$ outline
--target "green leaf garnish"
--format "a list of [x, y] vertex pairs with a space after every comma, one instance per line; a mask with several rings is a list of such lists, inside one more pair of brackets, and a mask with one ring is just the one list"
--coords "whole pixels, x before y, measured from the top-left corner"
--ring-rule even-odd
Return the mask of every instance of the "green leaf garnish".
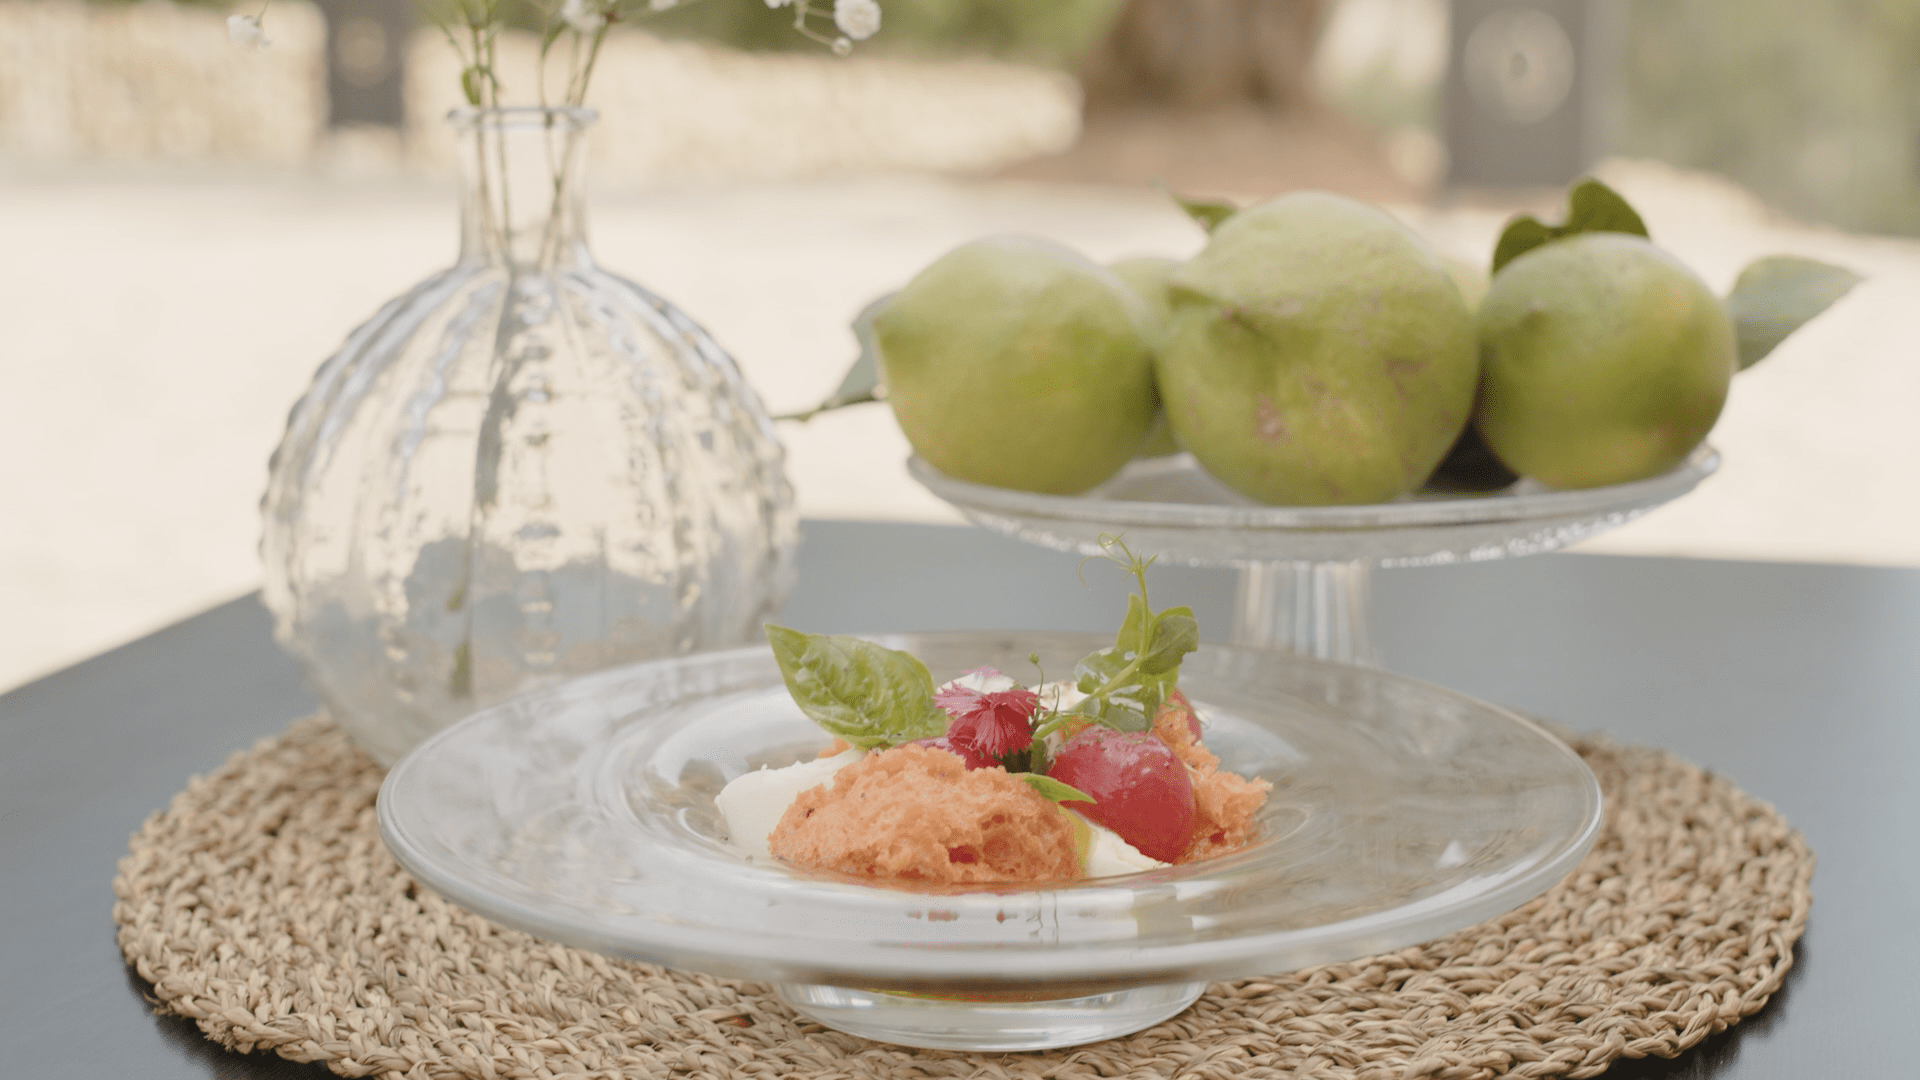
[[1754, 261], [1741, 272], [1725, 303], [1735, 328], [1738, 344], [1738, 366], [1742, 371], [1765, 357], [1789, 335], [1833, 304], [1863, 279], [1847, 269], [1796, 256], [1771, 256]]
[[1073, 707], [1070, 712], [1119, 731], [1145, 731], [1150, 728], [1153, 712], [1157, 710], [1160, 696], [1151, 682], [1131, 678], [1130, 662], [1115, 649], [1091, 653], [1076, 666], [1076, 687], [1088, 696]]
[[1025, 751], [1026, 757], [1026, 771], [1044, 775], [1051, 770], [1051, 755], [1045, 740], [1036, 738]]
[[1569, 190], [1569, 207], [1565, 224], [1549, 226], [1529, 215], [1519, 215], [1509, 221], [1498, 240], [1492, 262], [1492, 271], [1496, 273], [1519, 255], [1557, 239], [1585, 232], [1616, 232], [1648, 237], [1648, 232], [1641, 218], [1624, 198], [1596, 179], [1586, 177]]
[[887, 747], [944, 734], [948, 717], [933, 704], [934, 685], [927, 667], [913, 655], [849, 636], [809, 634], [768, 623], [763, 628], [791, 696], [809, 718], [831, 734], [861, 749]]
[[856, 317], [852, 325], [860, 353], [833, 394], [811, 409], [777, 416], [772, 419], [805, 422], [820, 413], [853, 405], [883, 400], [877, 350], [871, 322], [895, 294], [889, 293], [870, 302]]
[[[1129, 610], [1116, 637], [1116, 648], [1124, 648], [1145, 640], [1147, 646], [1139, 670], [1146, 675], [1163, 675], [1176, 672], [1183, 657], [1198, 648], [1198, 627], [1190, 607], [1178, 606], [1151, 615], [1143, 592], [1129, 595]], [[1143, 622], [1149, 627], [1144, 638], [1141, 629]]]
[[1086, 655], [1075, 667], [1074, 679], [1077, 689], [1087, 697], [1063, 713], [1041, 724], [1035, 733], [1041, 736], [1063, 725], [1071, 717], [1079, 716], [1120, 731], [1146, 731], [1176, 682], [1181, 658], [1198, 647], [1197, 623], [1189, 607], [1175, 607], [1156, 613], [1150, 607], [1144, 573], [1153, 560], [1140, 560], [1115, 536], [1104, 534], [1099, 538], [1104, 558], [1119, 565], [1136, 578], [1139, 591], [1129, 597], [1128, 610], [1112, 647]]
[[1065, 783], [1044, 775], [1028, 772], [1013, 774], [1031, 787], [1038, 793], [1056, 804], [1072, 801], [1091, 803], [1097, 802], [1092, 797]]

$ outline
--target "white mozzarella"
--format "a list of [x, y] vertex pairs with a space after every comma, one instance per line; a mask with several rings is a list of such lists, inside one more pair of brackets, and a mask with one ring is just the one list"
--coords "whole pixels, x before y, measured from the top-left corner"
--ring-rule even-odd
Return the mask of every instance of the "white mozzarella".
[[726, 822], [730, 844], [753, 859], [771, 860], [768, 837], [787, 809], [800, 793], [827, 782], [841, 769], [862, 759], [866, 751], [851, 749], [831, 757], [802, 762], [776, 769], [767, 768], [743, 774], [727, 784], [714, 799]]
[[1169, 863], [1159, 861], [1145, 855], [1111, 830], [1087, 821], [1090, 839], [1083, 863], [1083, 874], [1089, 878], [1114, 876], [1167, 867]]

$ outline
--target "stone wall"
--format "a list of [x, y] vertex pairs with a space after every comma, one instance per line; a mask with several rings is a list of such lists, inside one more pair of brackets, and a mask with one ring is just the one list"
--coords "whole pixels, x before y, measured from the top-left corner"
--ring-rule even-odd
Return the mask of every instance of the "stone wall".
[[[1079, 92], [1071, 77], [987, 60], [926, 62], [794, 53], [748, 53], [697, 43], [663, 41], [631, 31], [610, 36], [599, 58], [587, 102], [602, 114], [592, 145], [595, 177], [684, 182], [799, 179], [849, 173], [912, 171], [957, 172], [980, 171], [1070, 146], [1079, 132]], [[451, 137], [441, 119], [459, 103], [459, 63], [442, 37], [416, 34], [411, 51], [407, 94], [412, 152], [435, 161], [451, 160]], [[498, 69], [510, 96], [534, 93], [538, 45], [530, 35], [506, 34], [500, 40]]]
[[[1079, 88], [1064, 75], [983, 60], [923, 63], [854, 56], [744, 53], [704, 44], [665, 42], [631, 31], [608, 39], [589, 100], [604, 117], [593, 142], [596, 182], [777, 181], [864, 172], [974, 172], [1065, 148], [1079, 133]], [[327, 130], [324, 20], [311, 4], [274, 2], [262, 20], [273, 46], [260, 52], [230, 42], [223, 12], [150, 0], [130, 5], [85, 4], [68, 0], [0, 0], [0, 154], [37, 160], [233, 160], [298, 166], [337, 157], [343, 141], [364, 161], [371, 145], [388, 166], [444, 171], [451, 159], [451, 141], [441, 118], [460, 101], [458, 61], [439, 32], [422, 29], [408, 43], [408, 124], [403, 139], [345, 141]], [[499, 67], [509, 92], [523, 102], [535, 98], [536, 45], [528, 35], [506, 34], [501, 39]]]
[[0, 0], [0, 151], [32, 158], [183, 159], [235, 159], [279, 163], [299, 163], [311, 157], [325, 123], [324, 30], [319, 12], [308, 4], [271, 3], [263, 19], [274, 45], [267, 51], [244, 50], [229, 39], [225, 13], [161, 2], [97, 5], [64, 0]]

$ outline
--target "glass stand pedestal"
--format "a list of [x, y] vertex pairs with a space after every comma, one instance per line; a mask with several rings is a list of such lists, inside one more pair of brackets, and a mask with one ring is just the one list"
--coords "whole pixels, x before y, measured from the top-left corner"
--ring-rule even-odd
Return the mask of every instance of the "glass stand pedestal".
[[1341, 662], [1372, 665], [1378, 663], [1369, 628], [1372, 564], [1364, 561], [1340, 562], [1274, 562], [1249, 564], [1241, 569], [1230, 641], [1235, 644], [1274, 648]]

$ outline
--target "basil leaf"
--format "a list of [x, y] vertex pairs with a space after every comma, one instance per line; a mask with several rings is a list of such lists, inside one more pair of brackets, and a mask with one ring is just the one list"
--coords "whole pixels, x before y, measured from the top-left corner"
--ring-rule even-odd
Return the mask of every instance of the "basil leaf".
[[948, 721], [933, 703], [934, 685], [927, 667], [913, 655], [852, 637], [809, 634], [768, 623], [763, 627], [790, 694], [804, 713], [829, 733], [863, 750], [889, 746], [944, 734]]
[[1569, 192], [1569, 207], [1565, 224], [1551, 227], [1528, 215], [1519, 215], [1509, 221], [1498, 240], [1492, 262], [1492, 271], [1496, 273], [1515, 257], [1551, 241], [1584, 232], [1617, 232], [1645, 237], [1649, 235], [1642, 219], [1625, 199], [1598, 180], [1589, 177], [1580, 181]]
[[1056, 804], [1070, 801], [1096, 803], [1092, 797], [1069, 785], [1047, 776], [1035, 773], [1016, 773], [1015, 776], [1025, 782], [1038, 793]]
[[1802, 257], [1774, 256], [1758, 259], [1742, 271], [1725, 303], [1738, 339], [1738, 366], [1742, 371], [1765, 357], [1787, 337], [1842, 297], [1863, 278], [1848, 270]]

